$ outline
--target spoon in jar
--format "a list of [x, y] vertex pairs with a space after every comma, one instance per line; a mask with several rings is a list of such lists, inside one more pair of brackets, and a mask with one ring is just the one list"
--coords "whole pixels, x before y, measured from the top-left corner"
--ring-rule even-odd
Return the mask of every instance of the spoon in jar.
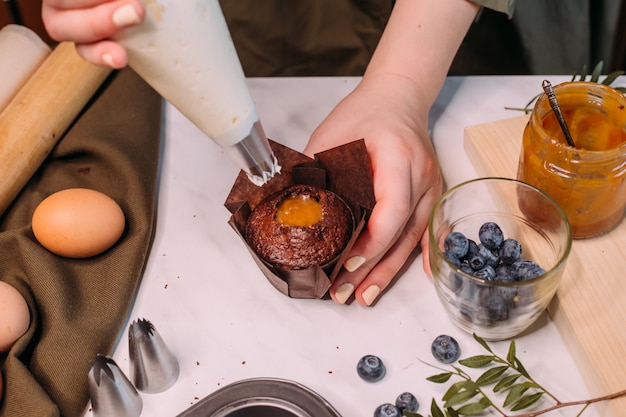
[[566, 140], [569, 146], [575, 147], [575, 144], [565, 120], [551, 83], [547, 80], [544, 80], [542, 84], [543, 89], [548, 98], [550, 105], [563, 132]]

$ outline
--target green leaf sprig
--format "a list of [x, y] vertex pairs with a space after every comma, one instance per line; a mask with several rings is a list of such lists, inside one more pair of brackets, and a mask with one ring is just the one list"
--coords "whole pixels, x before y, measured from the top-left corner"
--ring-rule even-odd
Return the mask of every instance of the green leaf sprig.
[[[439, 384], [447, 383], [453, 376], [460, 380], [452, 383], [442, 397], [443, 406], [440, 407], [434, 397], [431, 403], [430, 417], [456, 417], [477, 415], [491, 407], [504, 417], [510, 417], [507, 412], [515, 412], [527, 409], [534, 405], [543, 397], [549, 397], [554, 404], [544, 409], [523, 414], [515, 414], [515, 417], [536, 417], [564, 407], [582, 406], [577, 416], [581, 415], [591, 404], [616, 398], [626, 395], [626, 389], [609, 395], [586, 400], [563, 402], [536, 381], [525, 368], [516, 353], [516, 344], [513, 339], [510, 343], [506, 357], [501, 357], [494, 352], [485, 340], [474, 334], [474, 338], [488, 353], [458, 360], [459, 364], [467, 368], [487, 368], [478, 378], [474, 379], [460, 367], [451, 364], [452, 371], [429, 365], [444, 372], [428, 377], [427, 380]], [[499, 407], [491, 398], [498, 396], [505, 398]], [[415, 413], [409, 414], [405, 413], [404, 417], [423, 417]]]
[[[603, 84], [609, 86], [611, 86], [620, 76], [625, 74], [625, 71], [619, 70], [613, 72], [609, 74], [601, 81], [600, 80], [604, 66], [604, 62], [600, 61], [594, 68], [591, 74], [589, 74], [586, 65], [583, 66], [580, 75], [575, 73], [572, 77], [571, 81], [585, 81]], [[530, 114], [533, 109], [533, 104], [542, 93], [539, 93], [532, 98], [523, 108], [513, 107], [504, 107], [508, 110], [522, 111], [526, 114]], [[626, 95], [626, 87], [612, 86], [617, 90]], [[578, 80], [576, 79], [578, 75]], [[587, 80], [588, 75], [589, 79]]]

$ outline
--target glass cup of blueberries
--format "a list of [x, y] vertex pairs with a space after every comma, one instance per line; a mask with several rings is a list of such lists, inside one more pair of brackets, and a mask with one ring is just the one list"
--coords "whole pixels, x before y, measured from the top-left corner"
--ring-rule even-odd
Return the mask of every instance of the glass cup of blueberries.
[[[527, 329], [544, 311], [556, 292], [565, 268], [572, 242], [571, 227], [564, 212], [556, 202], [542, 191], [526, 183], [507, 178], [481, 178], [457, 185], [446, 192], [434, 206], [429, 222], [429, 239], [430, 265], [437, 294], [453, 322], [462, 329], [488, 340], [510, 339]], [[532, 206], [526, 203], [533, 200]]]

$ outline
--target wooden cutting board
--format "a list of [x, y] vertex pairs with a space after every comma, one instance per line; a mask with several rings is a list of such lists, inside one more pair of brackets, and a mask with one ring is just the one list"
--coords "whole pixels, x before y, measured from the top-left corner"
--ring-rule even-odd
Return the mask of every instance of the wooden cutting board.
[[[549, 309], [550, 315], [558, 328], [593, 396], [601, 396], [626, 389], [626, 219], [616, 229], [599, 237], [588, 239], [574, 240], [571, 252], [561, 285]], [[479, 176], [494, 176], [515, 178], [523, 131], [529, 116], [523, 116], [465, 128], [464, 144], [466, 151]], [[626, 417], [626, 396], [602, 404], [598, 409], [606, 417]]]

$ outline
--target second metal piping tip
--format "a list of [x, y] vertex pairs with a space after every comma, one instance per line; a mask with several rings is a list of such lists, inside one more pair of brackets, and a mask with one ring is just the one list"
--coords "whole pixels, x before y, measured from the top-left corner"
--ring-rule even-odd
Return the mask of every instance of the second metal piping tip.
[[143, 406], [143, 402], [137, 391], [112, 358], [98, 354], [93, 362], [89, 364], [88, 382], [93, 412], [95, 417], [138, 417], [141, 413]]
[[179, 364], [151, 322], [141, 319], [132, 323], [129, 329], [129, 343], [130, 373], [131, 379], [138, 390], [147, 393], [157, 393], [165, 391], [173, 385], [178, 378], [180, 370]]

